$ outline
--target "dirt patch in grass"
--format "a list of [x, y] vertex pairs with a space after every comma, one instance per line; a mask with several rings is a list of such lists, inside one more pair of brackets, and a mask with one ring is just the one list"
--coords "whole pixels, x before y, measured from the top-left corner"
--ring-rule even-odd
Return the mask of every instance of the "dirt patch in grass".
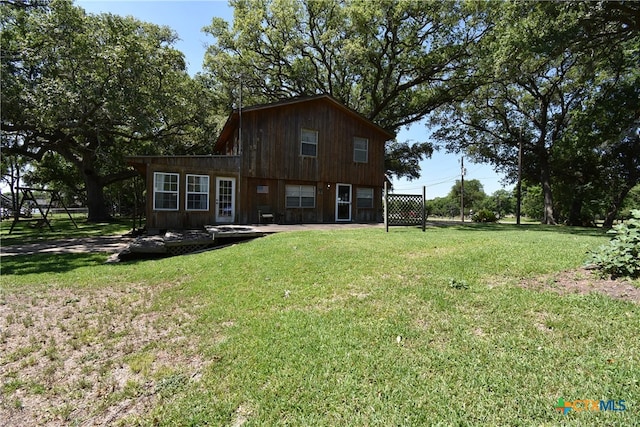
[[181, 327], [192, 322], [191, 315], [178, 307], [167, 313], [155, 311], [153, 302], [164, 287], [158, 286], [129, 285], [126, 289], [64, 289], [55, 287], [3, 292], [0, 297], [0, 425], [40, 426], [45, 425], [125, 425], [135, 417], [143, 416], [163, 398], [169, 398], [192, 381], [197, 381], [206, 364], [191, 343], [186, 342]]
[[600, 277], [597, 273], [592, 270], [582, 268], [574, 270], [566, 271], [550, 275], [540, 276], [532, 279], [528, 279], [520, 283], [524, 288], [543, 290], [550, 290], [564, 295], [572, 293], [585, 294], [593, 292], [601, 293], [615, 299], [630, 301], [640, 305], [640, 288], [635, 286], [633, 282], [623, 279], [614, 279]]

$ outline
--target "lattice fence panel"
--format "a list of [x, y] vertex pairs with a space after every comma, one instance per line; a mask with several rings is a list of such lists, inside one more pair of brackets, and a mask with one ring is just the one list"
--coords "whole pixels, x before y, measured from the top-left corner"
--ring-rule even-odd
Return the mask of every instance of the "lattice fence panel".
[[208, 244], [190, 244], [188, 245], [180, 245], [167, 247], [167, 251], [171, 256], [175, 256], [182, 255], [194, 252], [203, 250], [212, 245]]
[[387, 226], [406, 226], [419, 225], [424, 226], [425, 220], [424, 197], [420, 195], [392, 194], [387, 194], [386, 207], [387, 210], [386, 215]]

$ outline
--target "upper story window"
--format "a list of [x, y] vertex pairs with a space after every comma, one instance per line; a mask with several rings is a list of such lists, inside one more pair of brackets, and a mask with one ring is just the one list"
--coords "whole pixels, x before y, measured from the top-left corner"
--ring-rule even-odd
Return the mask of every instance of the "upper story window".
[[359, 137], [354, 137], [354, 162], [363, 163], [368, 163], [368, 139]]
[[301, 129], [301, 155], [304, 156], [316, 157], [317, 155], [318, 132], [316, 131], [305, 129]]
[[187, 175], [186, 202], [186, 210], [202, 210], [204, 211], [209, 210], [209, 176], [205, 175]]
[[179, 186], [179, 175], [175, 173], [170, 173], [154, 172], [154, 183], [153, 202], [154, 210], [178, 210]]

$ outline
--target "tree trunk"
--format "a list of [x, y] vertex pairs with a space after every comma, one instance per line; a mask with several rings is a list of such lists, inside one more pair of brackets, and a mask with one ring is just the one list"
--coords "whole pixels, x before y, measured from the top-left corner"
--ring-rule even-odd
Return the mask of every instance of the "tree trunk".
[[544, 202], [543, 219], [541, 223], [551, 225], [556, 225], [553, 208], [553, 202], [550, 173], [550, 167], [549, 169], [548, 159], [544, 158], [545, 159], [541, 158], [541, 183], [543, 192]]
[[20, 186], [20, 165], [15, 157], [11, 156], [9, 162], [10, 160], [10, 179], [9, 184], [12, 203], [12, 209], [14, 215], [18, 215], [19, 195], [18, 187]]
[[586, 225], [582, 222], [582, 212], [581, 214], [582, 209], [583, 199], [582, 195], [574, 194], [572, 199], [568, 217], [567, 221], [567, 225], [572, 226], [582, 226]]
[[88, 222], [103, 222], [111, 219], [110, 210], [106, 204], [104, 194], [104, 188], [101, 177], [97, 174], [90, 170], [84, 169], [84, 178], [87, 194]]
[[617, 217], [621, 206], [624, 199], [632, 188], [628, 186], [624, 186], [613, 198], [610, 204], [606, 215], [604, 220], [603, 227], [604, 228], [608, 229], [613, 227], [613, 224]]
[[613, 222], [615, 221], [618, 214], [618, 210], [619, 210], [617, 206], [611, 206], [606, 215], [603, 224], [603, 228], [608, 229], [609, 229], [613, 227]]

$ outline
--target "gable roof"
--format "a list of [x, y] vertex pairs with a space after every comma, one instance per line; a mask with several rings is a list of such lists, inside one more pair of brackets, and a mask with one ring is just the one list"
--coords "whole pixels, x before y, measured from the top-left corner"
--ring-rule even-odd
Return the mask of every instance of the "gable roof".
[[[320, 100], [324, 100], [328, 102], [345, 113], [365, 123], [385, 136], [389, 140], [394, 139], [396, 135], [383, 128], [369, 120], [357, 112], [344, 105], [331, 96], [326, 94], [321, 95], [297, 97], [266, 104], [257, 105], [249, 107], [243, 107], [241, 111], [244, 113], [277, 108], [294, 104], [312, 102]], [[234, 109], [227, 120], [216, 142], [216, 145], [227, 140], [232, 135], [233, 131], [237, 128], [239, 120], [239, 109]]]

